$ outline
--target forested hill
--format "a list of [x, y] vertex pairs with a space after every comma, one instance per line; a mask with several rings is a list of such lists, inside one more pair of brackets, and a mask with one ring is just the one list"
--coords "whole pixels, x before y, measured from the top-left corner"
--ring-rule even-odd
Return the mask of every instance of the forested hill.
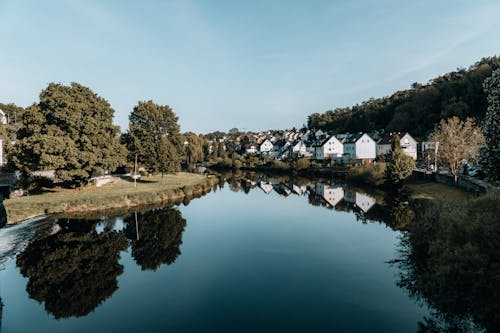
[[497, 56], [483, 59], [467, 69], [460, 69], [431, 80], [427, 85], [421, 85], [417, 83], [412, 84], [411, 89], [396, 92], [392, 96], [368, 100], [359, 105], [327, 111], [323, 114], [317, 113], [311, 114], [308, 118], [308, 127], [332, 130], [339, 133], [348, 132], [367, 132], [377, 129], [384, 129], [388, 131], [408, 131], [416, 137], [423, 138], [434, 129], [435, 124], [441, 119], [453, 116], [458, 116], [463, 119], [467, 117], [473, 117], [480, 122], [486, 113], [487, 105], [486, 96], [483, 90], [483, 81], [491, 75], [492, 71], [500, 67], [500, 57]]

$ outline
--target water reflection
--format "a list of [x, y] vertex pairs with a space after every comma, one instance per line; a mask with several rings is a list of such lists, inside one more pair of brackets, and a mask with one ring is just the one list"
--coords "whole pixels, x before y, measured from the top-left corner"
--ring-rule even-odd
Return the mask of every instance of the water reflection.
[[[500, 326], [500, 245], [498, 241], [500, 226], [497, 222], [498, 201], [485, 199], [462, 207], [436, 205], [427, 201], [408, 202], [406, 198], [353, 186], [337, 180], [273, 176], [251, 173], [222, 175], [212, 191], [216, 191], [228, 186], [231, 191], [246, 193], [257, 191], [265, 195], [287, 198], [298, 197], [312, 205], [335, 211], [352, 212], [362, 223], [379, 222], [402, 232], [398, 256], [393, 262], [398, 269], [397, 285], [407, 291], [410, 296], [424, 304], [428, 304], [435, 311], [419, 323], [419, 332], [470, 332], [486, 330], [496, 332]], [[30, 297], [44, 304], [46, 310], [56, 318], [86, 315], [100, 305], [118, 289], [117, 278], [125, 268], [119, 263], [120, 252], [128, 249], [136, 264], [143, 270], [157, 270], [164, 265], [173, 265], [181, 254], [182, 239], [187, 223], [178, 209], [166, 208], [154, 208], [133, 212], [112, 213], [124, 219], [101, 218], [97, 215], [89, 219], [54, 219], [46, 222], [16, 261], [21, 272], [28, 280], [27, 290]]]
[[399, 250], [399, 258], [394, 262], [400, 271], [397, 284], [413, 297], [428, 304], [434, 311], [432, 315], [419, 324], [419, 332], [492, 332], [498, 332], [500, 328], [500, 246], [498, 239], [500, 232], [500, 225], [498, 221], [498, 198], [492, 197], [481, 198], [463, 205], [438, 204], [434, 202], [423, 200], [416, 202], [414, 208], [415, 218], [402, 238]]
[[64, 219], [54, 220], [52, 232], [31, 241], [27, 248], [17, 258], [17, 265], [23, 275], [28, 278], [27, 290], [30, 297], [45, 305], [46, 311], [53, 314], [55, 318], [63, 318], [73, 316], [85, 316], [110, 296], [118, 289], [117, 278], [123, 271], [123, 266], [118, 263], [121, 251], [126, 249], [127, 243], [123, 233], [107, 228], [100, 233], [96, 232], [95, 227], [99, 221], [94, 220]]
[[[377, 221], [386, 223], [391, 226], [390, 217], [391, 207], [387, 207], [387, 202], [382, 193], [374, 193], [373, 190], [350, 186], [337, 180], [321, 179], [311, 180], [303, 177], [271, 176], [251, 172], [241, 173], [236, 174], [232, 173], [220, 175], [219, 187], [223, 186], [227, 183], [231, 191], [248, 193], [254, 189], [259, 189], [266, 194], [274, 193], [285, 198], [292, 196], [306, 196], [310, 204], [316, 206], [320, 206], [340, 211], [354, 212], [360, 221]], [[370, 211], [374, 211], [373, 215]]]
[[130, 240], [133, 257], [142, 270], [156, 270], [161, 264], [165, 264], [169, 265], [174, 263], [177, 257], [181, 254], [180, 247], [182, 243], [182, 236], [186, 225], [186, 221], [178, 210], [174, 209], [168, 209], [162, 208], [140, 213], [134, 213], [125, 218], [125, 235]]

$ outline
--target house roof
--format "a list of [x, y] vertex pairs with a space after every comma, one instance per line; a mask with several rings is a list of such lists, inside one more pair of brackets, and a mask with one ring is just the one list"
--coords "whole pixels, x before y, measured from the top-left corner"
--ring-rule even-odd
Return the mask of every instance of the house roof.
[[400, 139], [405, 135], [408, 133], [404, 132], [390, 132], [383, 136], [378, 143], [380, 145], [388, 145], [392, 144], [392, 139], [393, 141], [394, 136], [398, 135]]
[[344, 143], [349, 144], [351, 144], [356, 142], [365, 134], [363, 133], [355, 133], [347, 136]]

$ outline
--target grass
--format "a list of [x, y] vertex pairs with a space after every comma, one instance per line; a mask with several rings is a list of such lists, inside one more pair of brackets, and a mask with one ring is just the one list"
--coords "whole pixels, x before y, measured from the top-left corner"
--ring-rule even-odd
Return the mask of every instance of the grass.
[[409, 192], [410, 197], [413, 199], [426, 199], [439, 201], [456, 202], [464, 201], [469, 200], [475, 196], [471, 193], [456, 187], [440, 183], [424, 181], [414, 181], [406, 184], [404, 189]]
[[158, 176], [145, 177], [137, 182], [137, 187], [134, 187], [134, 181], [119, 179], [112, 183], [101, 187], [88, 187], [80, 189], [52, 189], [41, 194], [27, 196], [9, 199], [4, 201], [4, 205], [7, 211], [8, 223], [15, 223], [34, 216], [67, 212], [79, 212], [127, 207], [149, 204], [167, 203], [171, 201], [182, 199], [210, 189], [213, 179], [199, 174], [185, 173], [180, 173], [164, 175], [163, 180]]
[[353, 167], [349, 169], [346, 175], [346, 179], [350, 181], [354, 181], [375, 186], [383, 185], [385, 178], [385, 172], [386, 164], [381, 162], [378, 163], [359, 166]]

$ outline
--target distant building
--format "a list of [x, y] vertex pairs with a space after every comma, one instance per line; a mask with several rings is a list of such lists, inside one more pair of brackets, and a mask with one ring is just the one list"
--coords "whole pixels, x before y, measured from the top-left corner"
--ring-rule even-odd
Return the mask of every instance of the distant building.
[[7, 125], [7, 120], [8, 120], [6, 115], [3, 111], [3, 110], [0, 109], [0, 122], [5, 125], [6, 123]]

